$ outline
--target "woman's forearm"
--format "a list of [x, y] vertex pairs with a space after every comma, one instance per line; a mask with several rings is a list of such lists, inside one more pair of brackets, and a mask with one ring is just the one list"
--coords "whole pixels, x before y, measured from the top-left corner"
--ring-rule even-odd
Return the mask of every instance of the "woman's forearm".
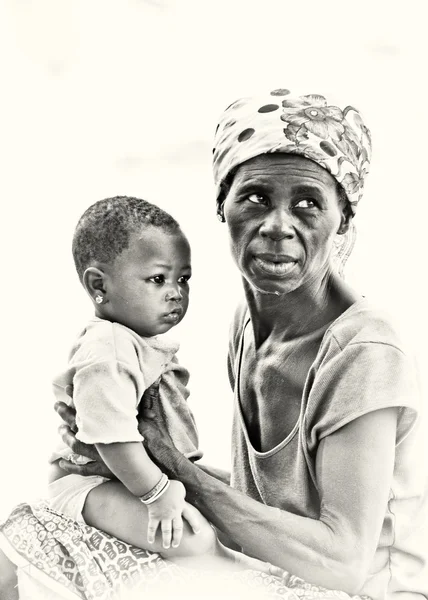
[[185, 466], [182, 462], [180, 472], [174, 475], [186, 485], [187, 500], [200, 510], [211, 523], [230, 536], [247, 554], [280, 567], [306, 580], [328, 588], [339, 589], [355, 593], [359, 583], [354, 583], [354, 578], [357, 574], [353, 560], [352, 548], [345, 548], [345, 540], [341, 542], [328, 526], [321, 521], [303, 517], [275, 508], [270, 507], [254, 500], [214, 478], [189, 463]]
[[[297, 515], [282, 509], [268, 506], [251, 498], [213, 477], [187, 459], [173, 447], [170, 440], [157, 425], [148, 426], [146, 432], [150, 437], [149, 445], [156, 461], [171, 478], [180, 480], [186, 488], [187, 500], [199, 509], [214, 526], [223, 531], [249, 555], [278, 566], [310, 582], [332, 589], [339, 589], [352, 594], [358, 593], [367, 579], [379, 541], [391, 487], [394, 466], [397, 423], [397, 410], [393, 408], [373, 411], [357, 418], [322, 439], [317, 448], [315, 471], [320, 516], [313, 518]], [[277, 485], [288, 486], [277, 473]]]
[[316, 478], [320, 508], [318, 519], [300, 516], [284, 510], [267, 506], [226, 485], [184, 460], [175, 459], [173, 463], [177, 477], [185, 484], [188, 498], [215, 526], [224, 531], [250, 555], [278, 566], [315, 584], [356, 594], [367, 579], [378, 544], [390, 492], [394, 465], [397, 418], [397, 411], [393, 408], [374, 411], [362, 416], [322, 439], [318, 447], [316, 463]]
[[228, 485], [230, 485], [231, 476], [230, 472], [216, 467], [205, 465], [198, 463], [195, 464], [206, 473], [210, 475], [216, 479]]

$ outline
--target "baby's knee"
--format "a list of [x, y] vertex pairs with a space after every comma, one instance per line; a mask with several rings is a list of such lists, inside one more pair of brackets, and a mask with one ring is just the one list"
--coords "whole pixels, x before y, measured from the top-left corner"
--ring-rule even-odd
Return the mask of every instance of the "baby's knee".
[[218, 541], [215, 530], [208, 521], [204, 520], [201, 525], [198, 533], [196, 534], [192, 533], [192, 543], [190, 547], [191, 552], [190, 556], [196, 556], [206, 554], [215, 554], [217, 549]]

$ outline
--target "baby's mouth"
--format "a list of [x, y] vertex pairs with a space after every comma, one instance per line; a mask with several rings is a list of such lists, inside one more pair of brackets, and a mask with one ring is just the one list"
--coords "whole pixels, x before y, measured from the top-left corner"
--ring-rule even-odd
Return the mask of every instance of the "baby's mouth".
[[164, 314], [164, 319], [168, 321], [175, 322], [177, 322], [180, 318], [182, 314], [183, 310], [181, 307], [177, 308], [179, 307], [173, 309], [173, 310], [169, 312]]

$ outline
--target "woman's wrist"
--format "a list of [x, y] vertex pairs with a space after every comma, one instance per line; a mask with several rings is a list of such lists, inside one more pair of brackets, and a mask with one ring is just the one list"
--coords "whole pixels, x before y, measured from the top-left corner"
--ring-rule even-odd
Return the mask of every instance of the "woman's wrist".
[[164, 472], [172, 479], [177, 479], [181, 480], [184, 476], [186, 471], [186, 463], [192, 466], [190, 461], [178, 450], [174, 447], [159, 440], [154, 449], [154, 455], [163, 472]]

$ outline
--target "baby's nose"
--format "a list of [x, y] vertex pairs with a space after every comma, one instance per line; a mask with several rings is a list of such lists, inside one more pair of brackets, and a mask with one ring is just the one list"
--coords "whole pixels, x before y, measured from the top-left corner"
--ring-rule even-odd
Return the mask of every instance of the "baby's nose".
[[182, 301], [182, 294], [180, 289], [178, 285], [176, 286], [171, 286], [169, 290], [167, 291], [165, 299], [168, 301], [174, 300], [180, 302]]

